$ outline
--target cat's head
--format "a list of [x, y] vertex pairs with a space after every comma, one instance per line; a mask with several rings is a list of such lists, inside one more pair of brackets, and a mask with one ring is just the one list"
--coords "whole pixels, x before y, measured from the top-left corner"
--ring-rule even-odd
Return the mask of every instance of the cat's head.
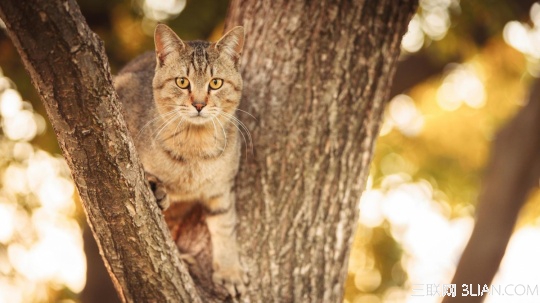
[[180, 115], [184, 122], [194, 124], [212, 124], [214, 118], [232, 116], [240, 101], [242, 88], [242, 81], [238, 66], [244, 42], [244, 27], [235, 27], [224, 35], [218, 42], [212, 43], [204, 41], [182, 41], [167, 25], [159, 24], [156, 28], [154, 37], [155, 41], [157, 63], [153, 85], [154, 98], [158, 110], [162, 116]]

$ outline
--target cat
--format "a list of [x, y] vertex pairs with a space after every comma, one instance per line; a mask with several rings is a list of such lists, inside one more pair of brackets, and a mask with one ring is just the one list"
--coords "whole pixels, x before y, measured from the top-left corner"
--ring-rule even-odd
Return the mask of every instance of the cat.
[[212, 249], [213, 277], [214, 283], [223, 285], [233, 297], [243, 293], [248, 279], [246, 272], [240, 263], [235, 231], [236, 227], [235, 197], [232, 189], [239, 165], [240, 143], [235, 113], [240, 101], [242, 89], [242, 80], [239, 70], [239, 61], [244, 42], [244, 27], [235, 27], [224, 35], [218, 42], [212, 43], [204, 41], [183, 41], [166, 25], [158, 24], [154, 33], [155, 51], [141, 55], [126, 65], [115, 78], [114, 83], [121, 105], [121, 110], [148, 178], [161, 208], [166, 209], [170, 203], [195, 202], [202, 204], [208, 212], [206, 221], [211, 237]]

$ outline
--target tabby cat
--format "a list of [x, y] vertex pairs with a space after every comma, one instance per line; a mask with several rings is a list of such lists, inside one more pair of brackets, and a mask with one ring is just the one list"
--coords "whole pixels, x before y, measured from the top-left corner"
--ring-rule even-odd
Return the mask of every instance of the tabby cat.
[[208, 211], [206, 222], [210, 231], [213, 255], [213, 279], [215, 283], [222, 284], [233, 297], [244, 291], [247, 276], [240, 263], [235, 231], [236, 224], [235, 199], [232, 187], [239, 163], [240, 144], [235, 113], [241, 97], [242, 81], [239, 71], [239, 59], [244, 43], [244, 27], [235, 27], [227, 33], [216, 43], [201, 41], [182, 41], [167, 25], [159, 24], [155, 30], [155, 52], [144, 54], [135, 59], [122, 69], [115, 79], [115, 85], [121, 104], [122, 112], [149, 180], [160, 184], [155, 193], [161, 208], [166, 209], [170, 203], [194, 202], [201, 203]]

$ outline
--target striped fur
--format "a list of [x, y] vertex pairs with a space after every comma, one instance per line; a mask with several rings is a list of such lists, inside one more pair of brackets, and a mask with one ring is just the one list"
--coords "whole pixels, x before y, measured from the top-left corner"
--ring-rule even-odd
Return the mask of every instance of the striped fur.
[[[166, 193], [167, 197], [160, 200], [160, 206], [165, 209], [169, 203], [199, 202], [208, 210], [207, 222], [211, 235], [213, 250], [214, 282], [221, 284], [234, 296], [244, 291], [247, 276], [240, 263], [235, 231], [236, 219], [234, 195], [231, 190], [238, 168], [240, 151], [239, 126], [235, 113], [241, 98], [242, 81], [238, 68], [238, 60], [241, 54], [244, 38], [243, 28], [236, 27], [215, 43], [200, 41], [184, 42], [167, 26], [161, 24], [156, 27], [155, 38], [156, 52], [142, 55], [128, 64], [115, 79], [115, 84], [122, 106], [123, 114], [146, 172], [154, 181], [159, 179], [159, 191]], [[209, 83], [214, 79], [220, 79], [223, 86], [212, 90]], [[182, 89], [178, 84], [179, 79], [189, 80], [189, 85]]]

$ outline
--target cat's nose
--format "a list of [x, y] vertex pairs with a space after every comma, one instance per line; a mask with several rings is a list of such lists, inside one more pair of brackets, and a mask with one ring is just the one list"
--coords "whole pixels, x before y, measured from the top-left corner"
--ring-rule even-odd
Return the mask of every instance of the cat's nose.
[[201, 111], [206, 105], [206, 103], [197, 102], [192, 104], [196, 109], [198, 112], [202, 112]]

